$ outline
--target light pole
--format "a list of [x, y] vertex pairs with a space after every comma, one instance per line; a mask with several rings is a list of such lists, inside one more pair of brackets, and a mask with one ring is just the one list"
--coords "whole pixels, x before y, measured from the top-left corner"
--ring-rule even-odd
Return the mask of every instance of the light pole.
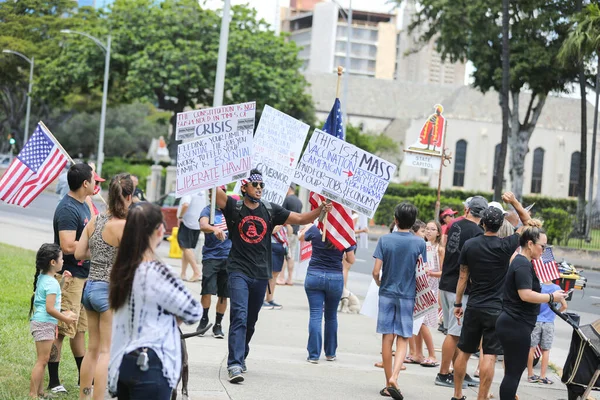
[[23, 144], [24, 146], [28, 139], [29, 127], [30, 114], [31, 106], [31, 95], [33, 82], [34, 56], [30, 59], [21, 53], [8, 49], [4, 49], [3, 53], [9, 54], [13, 54], [20, 57], [25, 60], [30, 64], [30, 69], [28, 89], [26, 111], [26, 115], [24, 133], [24, 137]]
[[343, 81], [343, 89], [342, 110], [344, 126], [344, 136], [346, 132], [346, 125], [349, 124], [347, 111], [348, 93], [348, 85], [350, 70], [350, 52], [351, 48], [352, 26], [352, 18], [353, 14], [352, 9], [352, 0], [349, 0], [349, 4], [348, 11], [344, 11], [340, 4], [336, 0], [332, 0], [340, 9], [346, 13], [347, 29], [346, 53], [345, 62], [345, 69], [346, 75]]
[[110, 63], [111, 41], [110, 33], [107, 38], [107, 43], [105, 44], [95, 37], [84, 32], [75, 31], [67, 29], [63, 29], [60, 33], [69, 34], [75, 34], [84, 36], [93, 41], [103, 50], [105, 51], [105, 64], [101, 112], [99, 136], [98, 147], [98, 157], [96, 169], [97, 174], [101, 175], [104, 158], [104, 143], [105, 129], [106, 111]]

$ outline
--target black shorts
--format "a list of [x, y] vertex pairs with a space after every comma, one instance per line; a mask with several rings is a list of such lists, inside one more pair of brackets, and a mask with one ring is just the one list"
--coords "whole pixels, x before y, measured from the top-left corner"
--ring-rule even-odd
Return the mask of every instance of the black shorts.
[[272, 250], [272, 272], [281, 272], [286, 255], [286, 250], [282, 243], [276, 242], [277, 243], [271, 242]]
[[200, 230], [191, 229], [185, 226], [185, 224], [181, 223], [177, 235], [177, 239], [179, 246], [183, 249], [195, 249], [199, 238]]
[[481, 349], [484, 354], [495, 355], [503, 354], [501, 343], [497, 337], [495, 329], [497, 320], [502, 310], [470, 308], [467, 304], [463, 320], [461, 333], [458, 345], [458, 348], [465, 353], [472, 354], [476, 353], [479, 349], [481, 341]]
[[227, 263], [227, 259], [203, 259], [203, 274], [201, 295], [216, 295], [223, 298], [229, 298], [228, 285], [228, 274], [226, 269]]

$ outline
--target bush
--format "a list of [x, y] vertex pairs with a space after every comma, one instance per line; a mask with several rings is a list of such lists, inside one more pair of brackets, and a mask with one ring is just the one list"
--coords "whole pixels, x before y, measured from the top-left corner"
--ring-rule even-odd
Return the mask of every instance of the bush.
[[573, 216], [569, 214], [569, 212], [559, 208], [545, 208], [541, 210], [542, 217], [545, 221], [543, 226], [548, 238], [548, 243], [553, 244], [555, 239], [558, 245], [562, 243], [567, 243], [569, 235], [572, 229], [573, 223]]
[[102, 183], [102, 188], [107, 189], [111, 178], [115, 175], [124, 172], [129, 173], [138, 177], [140, 188], [145, 191], [146, 187], [147, 178], [151, 173], [151, 165], [146, 162], [137, 162], [117, 157], [112, 158], [106, 158], [102, 168], [102, 176], [107, 181]]
[[[438, 196], [428, 195], [418, 195], [411, 197], [406, 197], [392, 196], [386, 194], [383, 198], [375, 214], [374, 219], [376, 224], [389, 226], [394, 221], [394, 210], [397, 204], [406, 201], [415, 205], [419, 211], [417, 218], [425, 222], [434, 219], [435, 203]], [[462, 200], [459, 198], [451, 198], [441, 197], [441, 207], [450, 207], [455, 210], [462, 210], [463, 208]]]

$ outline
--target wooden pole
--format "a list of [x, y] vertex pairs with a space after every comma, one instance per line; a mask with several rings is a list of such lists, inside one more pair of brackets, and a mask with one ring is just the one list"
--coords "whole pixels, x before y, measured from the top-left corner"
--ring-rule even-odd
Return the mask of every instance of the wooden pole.
[[443, 170], [445, 158], [445, 148], [447, 128], [447, 120], [444, 120], [444, 134], [442, 142], [442, 154], [440, 167], [438, 181], [437, 198], [435, 206], [434, 218], [436, 221], [440, 219], [439, 218], [441, 195], [442, 172]]
[[[74, 160], [71, 157], [66, 151], [60, 143], [53, 135], [47, 126], [41, 121], [39, 121], [39, 124], [43, 127], [46, 132], [51, 138], [53, 141], [60, 149], [67, 158], [71, 164], [75, 164]], [[107, 206], [107, 204], [105, 200], [101, 195], [100, 197], [103, 203]]]
[[[337, 71], [338, 78], [337, 79], [336, 94], [336, 98], [339, 98], [340, 94], [340, 91], [342, 76], [344, 69], [342, 66], [338, 66]], [[326, 229], [328, 213], [326, 211], [323, 218], [322, 243], [326, 241]], [[326, 203], [326, 204], [330, 204], [332, 200], [328, 199], [327, 198]]]

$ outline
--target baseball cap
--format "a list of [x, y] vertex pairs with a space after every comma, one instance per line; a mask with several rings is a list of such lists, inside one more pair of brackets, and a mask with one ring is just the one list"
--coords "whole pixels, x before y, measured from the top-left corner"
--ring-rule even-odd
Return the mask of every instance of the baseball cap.
[[495, 231], [501, 227], [504, 221], [504, 217], [505, 213], [502, 209], [490, 203], [489, 207], [482, 211], [482, 218], [481, 222], [488, 228], [490, 228]]
[[94, 179], [97, 182], [102, 182], [106, 181], [106, 180], [102, 178], [94, 171], [93, 173]]
[[494, 201], [493, 201], [489, 203], [489, 207], [494, 207], [500, 210], [503, 214], [507, 214], [508, 212], [504, 210], [503, 206], [498, 202]]
[[470, 201], [474, 198], [472, 197], [468, 197], [463, 203], [464, 206], [468, 208], [469, 206]]
[[290, 186], [291, 189], [295, 191], [297, 186], [295, 183], [291, 183]]
[[488, 208], [488, 203], [486, 199], [481, 196], [475, 196], [469, 201], [468, 205], [468, 209], [469, 208], [472, 215], [476, 217], [482, 217], [482, 214], [484, 210]]
[[456, 212], [458, 211], [454, 211], [450, 208], [449, 208], [445, 210], [440, 214], [441, 219], [447, 216], [452, 216], [458, 213]]

